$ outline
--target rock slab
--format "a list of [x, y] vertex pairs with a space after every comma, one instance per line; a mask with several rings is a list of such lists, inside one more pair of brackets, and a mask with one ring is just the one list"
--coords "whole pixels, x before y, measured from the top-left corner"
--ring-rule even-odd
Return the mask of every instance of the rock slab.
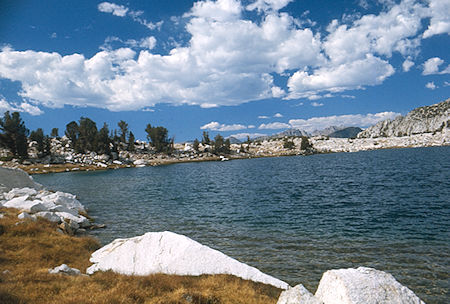
[[356, 269], [352, 268], [347, 269], [331, 270], [324, 273], [318, 287], [315, 297], [327, 304], [424, 304], [424, 302], [419, 298], [409, 289], [398, 282], [391, 274], [371, 268], [364, 267], [360, 267]]
[[146, 275], [160, 273], [178, 275], [191, 275], [196, 276], [204, 274], [230, 274], [244, 279], [271, 285], [283, 289], [287, 289], [289, 284], [263, 273], [257, 269], [240, 262], [218, 251], [203, 245], [185, 236], [166, 231], [167, 232], [150, 232], [140, 236], [127, 239], [117, 239], [93, 253], [90, 260], [94, 264], [85, 271], [90, 275], [97, 271], [106, 271], [111, 270], [118, 273], [130, 275]]

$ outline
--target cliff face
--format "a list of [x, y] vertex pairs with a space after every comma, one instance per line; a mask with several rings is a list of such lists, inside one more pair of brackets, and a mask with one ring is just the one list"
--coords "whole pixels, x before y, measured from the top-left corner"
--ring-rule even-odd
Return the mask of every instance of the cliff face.
[[358, 138], [371, 138], [382, 137], [407, 136], [417, 134], [439, 132], [443, 131], [444, 128], [450, 128], [450, 98], [435, 105], [421, 107], [413, 110], [405, 116], [400, 116], [392, 120], [388, 120], [382, 121], [358, 134]]

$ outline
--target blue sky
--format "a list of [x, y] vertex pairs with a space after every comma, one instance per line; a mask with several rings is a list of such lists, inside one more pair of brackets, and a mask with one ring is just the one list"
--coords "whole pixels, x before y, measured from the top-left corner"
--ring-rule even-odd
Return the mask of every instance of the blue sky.
[[0, 1], [0, 111], [20, 111], [29, 129], [43, 128], [47, 134], [54, 127], [59, 127], [61, 136], [66, 124], [83, 116], [93, 119], [100, 128], [105, 121], [113, 130], [119, 120], [126, 120], [137, 138], [145, 139], [145, 124], [164, 125], [177, 142], [200, 138], [203, 131], [241, 138], [279, 132], [289, 128], [298, 128], [310, 131], [336, 125], [365, 127], [387, 118], [406, 113], [416, 107], [436, 103], [450, 97], [450, 2], [446, 0], [413, 1], [375, 0], [303, 0], [131, 1], [52, 0], [44, 1]]

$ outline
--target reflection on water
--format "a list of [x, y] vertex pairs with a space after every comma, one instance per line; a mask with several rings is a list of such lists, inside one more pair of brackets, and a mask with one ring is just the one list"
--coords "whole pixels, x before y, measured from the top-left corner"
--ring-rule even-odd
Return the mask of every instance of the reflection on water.
[[94, 232], [104, 244], [118, 238], [140, 235], [148, 231], [161, 231], [168, 230], [183, 234], [216, 249], [292, 284], [301, 283], [314, 292], [323, 272], [333, 268], [367, 266], [390, 272], [403, 284], [409, 287], [428, 303], [444, 303], [448, 298], [450, 242], [449, 222], [450, 208], [450, 147], [390, 150], [322, 155], [183, 164], [102, 172], [80, 172], [35, 176], [36, 180], [50, 188], [75, 193], [89, 209], [89, 213], [100, 222], [108, 225], [107, 229]]

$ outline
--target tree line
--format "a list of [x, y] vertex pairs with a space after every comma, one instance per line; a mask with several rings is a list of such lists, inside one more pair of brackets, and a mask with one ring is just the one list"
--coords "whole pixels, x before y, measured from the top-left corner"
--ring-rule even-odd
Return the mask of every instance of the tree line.
[[[82, 117], [77, 121], [72, 121], [67, 124], [64, 134], [70, 141], [71, 147], [78, 153], [95, 152], [99, 154], [105, 154], [110, 155], [114, 152], [125, 151], [135, 152], [135, 136], [129, 129], [129, 124], [122, 120], [117, 123], [118, 129], [110, 130], [106, 123], [99, 129], [94, 121], [86, 117]], [[24, 122], [21, 118], [19, 112], [12, 112], [6, 111], [0, 121], [0, 147], [7, 148], [15, 158], [26, 159], [28, 156], [28, 140], [36, 142], [36, 148], [38, 152], [38, 157], [44, 157], [51, 154], [51, 138], [59, 138], [59, 128], [52, 128], [50, 135], [45, 135], [43, 129], [39, 128], [31, 132], [26, 127]], [[147, 124], [145, 130], [148, 141], [156, 153], [162, 153], [171, 154], [174, 150], [174, 138], [169, 136], [168, 130], [162, 126], [154, 126]], [[201, 140], [195, 139], [193, 144], [193, 148], [196, 152], [200, 152], [200, 143], [204, 146], [203, 151], [218, 154], [227, 154], [231, 153], [231, 144], [229, 139], [224, 139], [223, 135], [217, 134], [212, 141], [208, 132], [204, 131]], [[246, 142], [250, 143], [249, 138]]]
[[[99, 129], [94, 121], [86, 117], [81, 117], [78, 122], [73, 120], [67, 124], [64, 134], [70, 141], [71, 147], [78, 153], [95, 152], [99, 154], [110, 154], [120, 150], [135, 151], [135, 136], [129, 129], [128, 123], [122, 120], [118, 122], [118, 129], [110, 130], [106, 123]], [[60, 138], [58, 128], [53, 128], [50, 135], [45, 135], [43, 129], [39, 128], [31, 132], [26, 127], [24, 122], [21, 118], [19, 112], [12, 112], [6, 111], [0, 121], [0, 147], [8, 149], [14, 157], [25, 160], [28, 156], [28, 139], [36, 142], [36, 147], [39, 157], [43, 157], [51, 154], [51, 138]], [[145, 130], [147, 134], [147, 139], [157, 153], [172, 153], [173, 149], [174, 139], [168, 137], [168, 130], [161, 126], [154, 126], [147, 124]]]

